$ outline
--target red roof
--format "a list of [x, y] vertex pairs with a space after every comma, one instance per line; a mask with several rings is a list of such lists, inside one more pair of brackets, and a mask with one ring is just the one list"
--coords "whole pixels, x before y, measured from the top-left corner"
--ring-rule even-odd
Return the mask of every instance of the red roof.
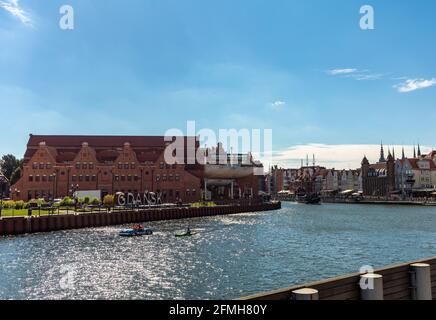
[[[164, 149], [167, 143], [164, 136], [95, 136], [91, 135], [87, 136], [83, 135], [30, 135], [26, 152], [24, 156], [25, 160], [30, 159], [33, 155], [41, 142], [45, 142], [48, 147], [54, 151], [58, 150], [58, 159], [62, 161], [73, 161], [73, 154], [77, 154], [85, 141], [89, 146], [97, 151], [97, 158], [101, 159], [107, 156], [110, 158], [115, 157], [118, 152], [115, 150], [123, 148], [125, 143], [129, 143], [131, 147], [140, 157], [139, 161], [151, 160], [155, 160]], [[198, 149], [199, 144], [196, 137], [183, 137], [185, 140], [185, 147], [188, 148], [187, 141], [192, 142]], [[152, 151], [159, 151], [157, 154]]]

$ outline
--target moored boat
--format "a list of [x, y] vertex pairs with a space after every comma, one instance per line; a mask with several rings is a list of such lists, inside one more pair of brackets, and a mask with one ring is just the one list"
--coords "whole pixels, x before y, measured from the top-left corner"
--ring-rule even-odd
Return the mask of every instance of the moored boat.
[[309, 194], [311, 195], [298, 196], [296, 199], [298, 203], [316, 205], [321, 203], [321, 198], [316, 194]]

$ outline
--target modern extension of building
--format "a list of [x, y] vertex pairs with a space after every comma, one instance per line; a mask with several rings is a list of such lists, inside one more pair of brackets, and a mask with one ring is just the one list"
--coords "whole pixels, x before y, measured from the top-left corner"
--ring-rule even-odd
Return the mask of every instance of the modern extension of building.
[[[180, 164], [167, 164], [164, 158], [165, 149], [171, 142], [165, 141], [165, 137], [160, 136], [54, 136], [30, 135], [24, 158], [24, 164], [21, 178], [12, 188], [12, 198], [26, 200], [41, 198], [54, 199], [73, 195], [75, 191], [86, 190], [96, 190], [101, 191], [102, 196], [119, 192], [143, 193], [145, 191], [161, 193], [162, 202], [177, 202], [175, 201], [192, 202], [198, 201], [208, 194], [213, 196], [212, 191], [218, 192], [213, 183], [220, 183], [218, 189], [222, 199], [229, 198], [231, 199], [257, 195], [259, 178], [250, 171], [240, 165], [231, 165], [232, 176], [227, 176], [224, 169], [219, 181], [209, 179], [205, 165], [194, 162], [189, 157], [196, 154], [199, 147], [198, 137], [184, 137], [184, 161]], [[208, 167], [209, 171], [220, 171], [223, 166], [218, 166], [213, 170], [213, 165]], [[241, 175], [239, 168], [245, 170]]]

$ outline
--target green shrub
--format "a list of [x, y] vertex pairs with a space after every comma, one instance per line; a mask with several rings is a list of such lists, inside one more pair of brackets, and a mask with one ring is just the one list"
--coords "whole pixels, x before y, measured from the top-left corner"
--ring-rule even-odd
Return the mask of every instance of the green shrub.
[[9, 201], [3, 201], [3, 208], [6, 209], [14, 209], [15, 207], [15, 202], [11, 200], [7, 200]]
[[85, 196], [83, 199], [82, 203], [85, 204], [90, 204], [91, 199], [90, 198], [89, 196]]
[[16, 201], [15, 204], [14, 209], [19, 210], [24, 209], [24, 205], [25, 205], [24, 201], [23, 201], [19, 200], [21, 201]]
[[100, 199], [96, 198], [93, 198], [90, 203], [93, 205], [98, 206], [96, 205], [100, 205], [101, 202]]
[[74, 204], [74, 200], [67, 196], [68, 197], [64, 197], [60, 203], [60, 206], [66, 207], [69, 206], [73, 206]]

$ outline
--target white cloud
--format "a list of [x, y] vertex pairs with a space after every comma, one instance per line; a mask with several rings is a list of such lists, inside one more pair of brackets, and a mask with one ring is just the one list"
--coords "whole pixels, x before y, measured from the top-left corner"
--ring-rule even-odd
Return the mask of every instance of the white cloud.
[[354, 73], [358, 71], [357, 69], [351, 68], [347, 68], [343, 69], [338, 69], [328, 70], [327, 73], [331, 75], [341, 75]]
[[0, 1], [0, 8], [2, 8], [20, 20], [24, 25], [28, 26], [32, 26], [32, 22], [30, 17], [28, 13], [20, 7], [19, 2], [19, 0], [9, 0], [5, 1]]
[[436, 78], [433, 78], [429, 80], [423, 79], [409, 79], [402, 83], [394, 86], [400, 93], [406, 93], [414, 91], [419, 89], [423, 89], [431, 87], [436, 85]]
[[[297, 145], [281, 151], [274, 152], [273, 163], [286, 168], [299, 168], [302, 159], [306, 164], [306, 156], [309, 155], [309, 163], [312, 164], [312, 156], [315, 155], [315, 159], [317, 164], [330, 168], [341, 169], [353, 169], [360, 168], [362, 159], [366, 155], [371, 164], [379, 161], [380, 151], [380, 145], [362, 144], [346, 144], [338, 145], [316, 144], [307, 144], [305, 145]], [[403, 146], [400, 145], [384, 146], [385, 158], [388, 154], [388, 147], [391, 151], [394, 147], [396, 158], [400, 158]], [[413, 157], [413, 145], [404, 146], [406, 157]], [[426, 153], [431, 151], [432, 147], [421, 146], [421, 152]]]
[[327, 73], [328, 74], [332, 76], [339, 76], [345, 78], [350, 78], [359, 81], [369, 81], [378, 80], [382, 79], [385, 75], [386, 74], [376, 73], [372, 73], [368, 70], [361, 70], [354, 68], [348, 68], [344, 69], [338, 69], [328, 70]]
[[286, 102], [282, 101], [278, 101], [280, 100], [273, 102], [269, 104], [271, 108], [275, 110], [279, 110], [283, 109], [286, 105]]

